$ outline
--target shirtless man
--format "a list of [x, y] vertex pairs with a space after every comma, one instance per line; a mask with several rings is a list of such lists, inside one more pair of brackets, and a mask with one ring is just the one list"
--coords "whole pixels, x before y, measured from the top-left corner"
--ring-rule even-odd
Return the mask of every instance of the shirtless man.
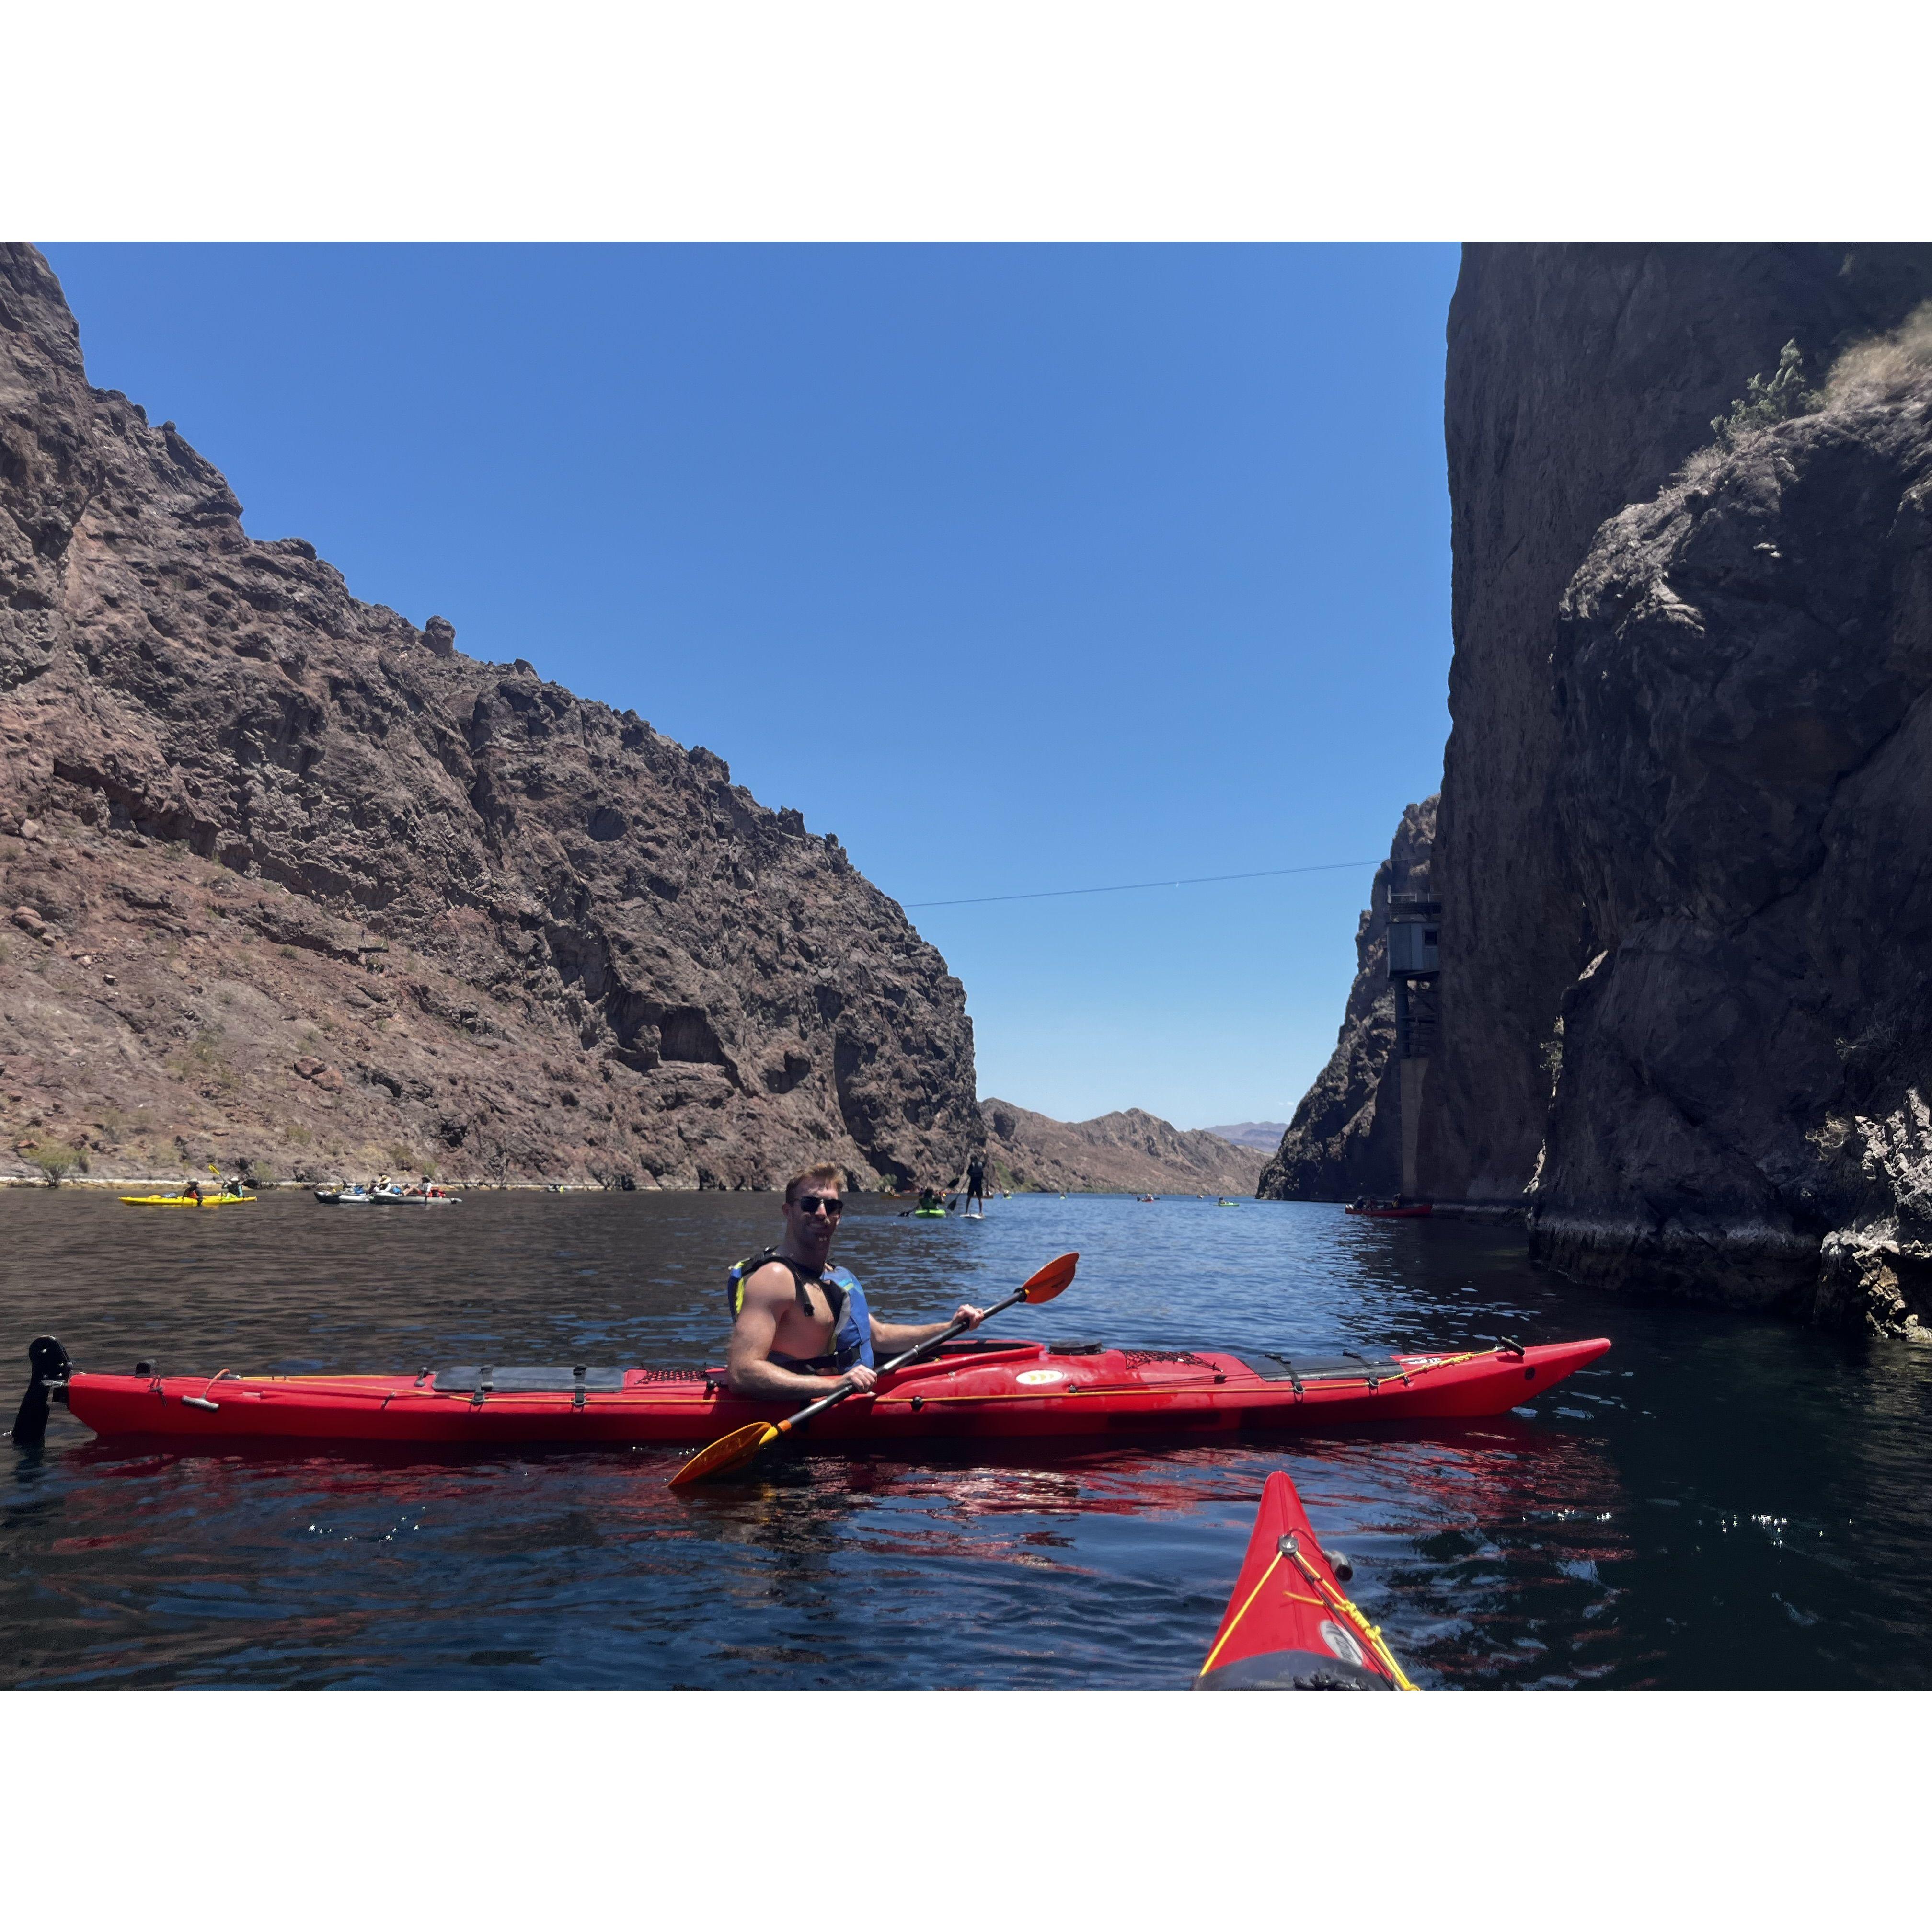
[[[730, 1381], [735, 1394], [769, 1400], [811, 1402], [843, 1385], [862, 1393], [876, 1383], [875, 1358], [898, 1354], [941, 1332], [949, 1324], [908, 1324], [886, 1322], [870, 1313], [862, 1287], [846, 1269], [827, 1267], [827, 1255], [843, 1209], [842, 1170], [828, 1163], [806, 1169], [788, 1183], [784, 1208], [786, 1232], [781, 1243], [737, 1264], [730, 1271], [728, 1290], [734, 1319], [728, 1355]], [[956, 1317], [976, 1327], [984, 1311], [962, 1304]]]

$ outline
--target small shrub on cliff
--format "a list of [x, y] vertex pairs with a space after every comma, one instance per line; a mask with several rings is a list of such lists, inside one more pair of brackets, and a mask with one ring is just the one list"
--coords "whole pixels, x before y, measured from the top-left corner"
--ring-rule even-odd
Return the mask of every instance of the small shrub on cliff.
[[65, 1175], [78, 1166], [84, 1172], [87, 1166], [82, 1152], [66, 1142], [49, 1140], [37, 1144], [27, 1157], [42, 1171], [50, 1186], [58, 1186]]
[[1719, 441], [1729, 448], [1743, 436], [1796, 416], [1814, 412], [1825, 405], [1823, 393], [1808, 388], [1803, 376], [1803, 356], [1795, 340], [1788, 340], [1781, 350], [1777, 369], [1768, 375], [1753, 375], [1748, 380], [1746, 395], [1735, 400], [1728, 414], [1712, 418], [1712, 427]]

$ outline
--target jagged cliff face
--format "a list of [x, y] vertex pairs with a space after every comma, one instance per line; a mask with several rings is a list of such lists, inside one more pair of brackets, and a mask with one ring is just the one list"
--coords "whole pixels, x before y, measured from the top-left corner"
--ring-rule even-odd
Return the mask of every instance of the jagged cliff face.
[[[168, 1153], [322, 1171], [413, 1150], [455, 1174], [527, 1173], [671, 1186], [765, 1186], [808, 1156], [844, 1160], [857, 1180], [955, 1170], [981, 1134], [962, 989], [898, 910], [796, 813], [761, 808], [717, 759], [514, 667], [482, 664], [454, 652], [453, 631], [360, 602], [304, 542], [251, 542], [226, 482], [173, 429], [86, 382], [75, 322], [42, 258], [16, 244], [0, 248], [0, 886], [26, 914], [0, 968], [10, 1142], [62, 1132], [127, 1172]], [[138, 1132], [114, 1124], [134, 1104]]]
[[1565, 598], [1553, 665], [1562, 760], [1556, 797], [1593, 957], [1564, 998], [1561, 1060], [1532, 1214], [1538, 1251], [1560, 1264], [1898, 1329], [1932, 1308], [1932, 1172], [1924, 1094], [1932, 1091], [1932, 313], [1902, 339], [1847, 358], [1818, 409], [1697, 458], [1671, 487], [1605, 524]]
[[[1791, 245], [1470, 248], [1451, 313], [1446, 418], [1454, 510], [1455, 665], [1435, 878], [1444, 908], [1439, 1044], [1422, 1127], [1424, 1184], [1438, 1198], [1509, 1197], [1531, 1185], [1532, 1242], [1544, 1258], [1604, 1279], [1901, 1329], [1932, 1307], [1932, 1179], [1924, 1053], [1928, 652], [1926, 375], [1910, 343], [1842, 358], [1849, 345], [1894, 330], [1932, 292], [1932, 248]], [[1814, 377], [1840, 364], [1824, 406], [1720, 447], [1711, 424], [1794, 338]]]
[[1356, 941], [1358, 964], [1334, 1054], [1299, 1106], [1276, 1152], [1262, 1174], [1258, 1192], [1264, 1198], [1346, 1201], [1362, 1194], [1393, 1195], [1402, 1184], [1399, 1080], [1394, 1058], [1395, 1001], [1387, 976], [1387, 938], [1390, 893], [1424, 893], [1433, 890], [1431, 858], [1438, 802], [1434, 796], [1406, 808], [1387, 860], [1376, 869], [1370, 908], [1360, 916]]
[[1534, 1168], [1549, 1105], [1552, 1042], [1564, 992], [1593, 956], [1585, 895], [1556, 813], [1558, 787], [1570, 743], [1556, 702], [1553, 662], [1564, 593], [1605, 520], [1656, 496], [1680, 466], [1712, 440], [1710, 424], [1794, 337], [1817, 373], [1850, 338], [1894, 327], [1932, 289], [1932, 248], [1822, 244], [1470, 246], [1449, 319], [1445, 428], [1452, 501], [1454, 666], [1435, 883], [1444, 903], [1438, 1060], [1430, 1072], [1420, 1140], [1424, 1186], [1438, 1198], [1516, 1198]]

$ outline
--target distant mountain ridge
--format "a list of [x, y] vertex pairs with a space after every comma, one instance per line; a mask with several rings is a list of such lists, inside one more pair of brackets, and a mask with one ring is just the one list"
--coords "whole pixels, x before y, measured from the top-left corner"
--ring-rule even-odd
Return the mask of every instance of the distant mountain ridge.
[[995, 1176], [1016, 1189], [1060, 1192], [1172, 1192], [1254, 1195], [1266, 1156], [1264, 1149], [1242, 1148], [1210, 1130], [1184, 1130], [1136, 1108], [1078, 1123], [1062, 1123], [999, 1099], [981, 1101], [988, 1150]]
[[1199, 1130], [1216, 1136], [1238, 1146], [1258, 1148], [1271, 1154], [1278, 1146], [1288, 1124], [1280, 1122], [1258, 1121], [1209, 1127]]

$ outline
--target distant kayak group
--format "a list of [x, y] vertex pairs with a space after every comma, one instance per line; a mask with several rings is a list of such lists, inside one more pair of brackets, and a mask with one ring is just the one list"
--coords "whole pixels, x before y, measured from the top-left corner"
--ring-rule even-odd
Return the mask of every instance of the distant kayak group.
[[[438, 1205], [460, 1204], [460, 1197], [452, 1196], [426, 1174], [416, 1184], [403, 1184], [384, 1173], [373, 1181], [314, 1188], [314, 1199], [324, 1204], [409, 1204]], [[251, 1203], [260, 1197], [240, 1175], [236, 1175], [206, 1186], [198, 1180], [190, 1180], [176, 1192], [118, 1197], [123, 1204], [173, 1208], [211, 1208]]]
[[366, 1184], [359, 1182], [334, 1187], [318, 1187], [314, 1190], [315, 1200], [323, 1204], [410, 1204], [433, 1205], [460, 1205], [460, 1197], [452, 1196], [425, 1174], [417, 1184], [406, 1184], [395, 1180], [386, 1173]]
[[257, 1198], [238, 1174], [215, 1182], [212, 1188], [205, 1188], [199, 1179], [191, 1179], [174, 1192], [118, 1197], [122, 1204], [177, 1208], [201, 1208], [248, 1204]]

